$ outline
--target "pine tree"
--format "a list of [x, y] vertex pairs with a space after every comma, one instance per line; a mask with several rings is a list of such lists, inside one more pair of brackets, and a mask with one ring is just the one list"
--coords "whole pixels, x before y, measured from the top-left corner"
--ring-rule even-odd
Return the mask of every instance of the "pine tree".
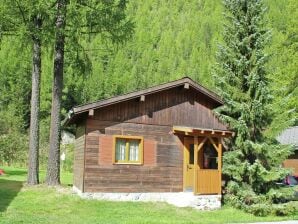
[[[280, 201], [284, 194], [277, 194], [279, 191], [276, 182], [284, 177], [288, 171], [284, 169], [280, 168], [282, 162], [290, 153], [292, 149], [274, 144], [273, 140], [266, 138], [263, 133], [266, 128], [271, 123], [270, 104], [272, 97], [268, 88], [269, 83], [267, 77], [266, 64], [268, 60], [268, 56], [264, 52], [265, 45], [269, 43], [270, 37], [270, 33], [264, 25], [264, 20], [265, 8], [261, 0], [224, 0], [225, 14], [226, 23], [223, 35], [224, 44], [219, 49], [217, 57], [217, 64], [215, 70], [215, 83], [222, 98], [225, 104], [217, 110], [218, 117], [228, 124], [235, 133], [235, 136], [229, 141], [229, 151], [224, 154], [223, 161], [223, 173], [228, 177], [227, 194], [225, 198], [228, 203], [259, 215], [263, 215], [270, 211], [269, 204]], [[264, 203], [264, 207], [259, 205]]]
[[48, 161], [46, 183], [49, 185], [60, 185], [60, 142], [61, 120], [61, 111], [64, 69], [64, 65], [65, 57], [64, 50], [67, 44], [76, 46], [69, 46], [73, 49], [81, 47], [80, 43], [81, 35], [91, 38], [92, 35], [101, 34], [103, 38], [115, 43], [121, 43], [132, 33], [132, 25], [130, 21], [126, 20], [125, 10], [126, 6], [126, 0], [112, 1], [81, 1], [77, 0], [73, 1], [59, 0], [56, 3], [56, 22], [55, 32], [56, 36], [55, 41], [54, 70], [52, 90], [52, 105], [51, 114], [50, 137], [50, 145]]
[[59, 142], [60, 134], [60, 119], [61, 101], [63, 85], [63, 78], [64, 58], [65, 36], [66, 12], [66, 8], [67, 4], [66, 0], [58, 0], [56, 4], [57, 4], [56, 28], [55, 48], [54, 59], [54, 73], [53, 77], [52, 98], [51, 120], [50, 133], [50, 145], [48, 161], [46, 183], [49, 185], [60, 185], [60, 140]]
[[31, 104], [30, 127], [29, 147], [28, 166], [28, 172], [27, 183], [33, 185], [39, 184], [39, 121], [40, 99], [40, 90], [41, 68], [41, 45], [40, 32], [42, 24], [42, 19], [40, 14], [36, 14], [32, 19], [36, 30], [32, 36], [33, 44], [32, 69], [32, 73]]
[[47, 11], [49, 7], [44, 0], [34, 1], [35, 2], [25, 0], [21, 2], [17, 1], [12, 2], [10, 1], [3, 1], [0, 6], [0, 16], [1, 20], [0, 25], [0, 34], [4, 36], [9, 35], [20, 36], [23, 42], [32, 44], [32, 78], [31, 101], [30, 130], [28, 165], [28, 174], [27, 183], [31, 185], [39, 184], [39, 174], [38, 176], [39, 168], [39, 119], [40, 97], [40, 88], [41, 66], [41, 37], [43, 33], [42, 24], [43, 18], [48, 16]]

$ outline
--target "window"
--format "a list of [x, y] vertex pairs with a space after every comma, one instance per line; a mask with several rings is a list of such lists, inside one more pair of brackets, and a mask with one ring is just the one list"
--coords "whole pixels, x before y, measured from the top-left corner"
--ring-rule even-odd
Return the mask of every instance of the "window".
[[218, 169], [218, 154], [216, 150], [212, 144], [208, 141], [204, 144], [203, 149], [203, 168], [206, 169]]
[[192, 164], [193, 166], [194, 162], [194, 144], [190, 144], [189, 147], [189, 164]]
[[119, 164], [142, 164], [143, 162], [143, 139], [142, 137], [134, 136], [114, 136], [114, 154], [113, 152], [114, 159], [114, 163]]

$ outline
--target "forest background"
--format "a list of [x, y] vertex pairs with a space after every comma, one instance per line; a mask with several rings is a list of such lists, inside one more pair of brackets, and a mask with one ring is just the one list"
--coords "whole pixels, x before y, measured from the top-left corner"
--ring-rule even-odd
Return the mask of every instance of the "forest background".
[[[62, 110], [63, 120], [72, 106], [117, 95], [188, 76], [210, 89], [214, 89], [214, 79], [212, 73], [218, 47], [222, 40], [221, 34], [224, 26], [223, 19], [223, 8], [221, 0], [148, 0], [144, 1], [130, 0], [127, 6], [127, 15], [134, 24], [134, 33], [127, 42], [114, 44], [99, 34], [82, 34], [79, 40], [79, 45], [66, 44], [65, 53], [64, 84]], [[30, 120], [31, 76], [32, 51], [31, 44], [24, 42], [19, 35], [1, 36], [0, 55], [0, 164], [17, 165], [26, 167], [27, 163], [29, 126]], [[298, 0], [265, 0], [268, 11], [266, 19], [272, 34], [272, 41], [265, 51], [271, 56], [267, 68], [269, 72], [270, 86], [272, 93], [272, 124], [266, 131], [267, 136], [276, 137], [284, 128], [298, 124]], [[45, 169], [49, 145], [49, 130], [51, 103], [53, 48], [47, 47], [42, 50], [41, 105], [40, 151], [40, 166]], [[68, 150], [68, 158], [70, 165], [64, 167], [71, 170], [72, 150], [71, 146]]]

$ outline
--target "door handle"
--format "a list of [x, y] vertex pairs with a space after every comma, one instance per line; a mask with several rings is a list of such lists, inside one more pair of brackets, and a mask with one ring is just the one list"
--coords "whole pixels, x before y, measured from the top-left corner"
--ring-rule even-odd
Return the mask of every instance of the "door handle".
[[187, 164], [187, 169], [192, 169], [192, 167], [188, 165]]

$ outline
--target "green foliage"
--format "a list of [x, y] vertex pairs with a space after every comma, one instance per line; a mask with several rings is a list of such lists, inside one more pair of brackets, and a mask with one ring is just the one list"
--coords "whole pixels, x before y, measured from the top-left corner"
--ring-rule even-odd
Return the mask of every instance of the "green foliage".
[[[27, 152], [26, 148], [28, 143], [27, 130], [29, 126], [29, 108], [28, 101], [30, 98], [30, 69], [30, 65], [26, 59], [28, 49], [18, 42], [18, 38], [11, 38], [16, 42], [14, 43], [4, 40], [2, 40], [3, 45], [0, 52], [0, 59], [1, 63], [0, 72], [0, 144], [0, 160], [2, 164], [20, 164], [24, 166], [26, 164]], [[22, 50], [24, 55], [17, 53]]]
[[245, 207], [246, 211], [253, 214], [257, 216], [268, 216], [271, 212], [272, 210], [272, 206], [269, 204], [265, 202], [266, 203], [256, 203], [249, 206], [247, 206]]
[[286, 202], [289, 200], [293, 199], [295, 191], [294, 192], [294, 188], [290, 187], [285, 187], [281, 188], [274, 188], [270, 189], [266, 196], [269, 200], [273, 202], [273, 203]]
[[273, 194], [273, 190], [278, 191], [278, 187], [275, 183], [285, 177], [289, 171], [280, 167], [282, 162], [289, 156], [293, 149], [274, 144], [274, 140], [264, 137], [264, 131], [270, 124], [272, 116], [271, 109], [272, 96], [269, 86], [268, 73], [266, 66], [269, 58], [265, 51], [265, 47], [270, 39], [270, 33], [266, 28], [264, 24], [264, 17], [265, 9], [262, 1], [256, 0], [224, 0], [226, 24], [223, 34], [224, 43], [219, 48], [217, 58], [218, 62], [215, 68], [215, 82], [219, 93], [222, 97], [225, 104], [217, 110], [217, 114], [220, 119], [229, 125], [231, 129], [235, 132], [235, 135], [229, 143], [229, 151], [224, 154], [223, 165], [223, 173], [228, 177], [230, 182], [227, 187], [227, 193], [226, 202], [243, 209], [256, 215], [267, 215], [270, 211], [270, 205], [275, 202], [280, 202], [283, 197], [281, 192]]
[[273, 101], [272, 110], [274, 114], [274, 118], [272, 123], [268, 129], [266, 134], [272, 137], [276, 136], [284, 129], [293, 125], [298, 125], [298, 74], [297, 70], [298, 52], [298, 2], [295, 0], [284, 0], [280, 1], [274, 1], [272, 2], [276, 7], [270, 7], [271, 12], [268, 16], [269, 23], [272, 30], [273, 38], [272, 45], [266, 50], [272, 55], [271, 60], [268, 65], [269, 77], [272, 80], [270, 85], [274, 96]]
[[[64, 84], [62, 112], [64, 116], [73, 105], [85, 103], [180, 78], [186, 75], [208, 87], [216, 86], [210, 74], [212, 66], [215, 62], [215, 54], [218, 43], [222, 42], [223, 18], [223, 7], [220, 0], [215, 1], [205, 0], [179, 0], [171, 1], [149, 0], [143, 1], [129, 0], [124, 12], [134, 25], [134, 31], [123, 29], [123, 26], [131, 27], [131, 23], [121, 22], [112, 30], [105, 30], [101, 33], [91, 33], [102, 28], [91, 22], [93, 17], [97, 17], [99, 12], [107, 12], [112, 4], [120, 3], [118, 7], [113, 7], [113, 13], [119, 16], [104, 24], [114, 23], [124, 16], [122, 10], [124, 6], [123, 1], [97, 1], [106, 3], [94, 9], [83, 7], [79, 3], [92, 1], [76, 1], [70, 1], [67, 24], [67, 42], [65, 52]], [[46, 159], [48, 143], [51, 100], [53, 49], [53, 23], [55, 16], [54, 1], [12, 1], [6, 0], [0, 2], [0, 31], [1, 35], [0, 58], [0, 113], [11, 114], [11, 119], [3, 118], [1, 126], [10, 127], [11, 122], [15, 120], [19, 122], [14, 130], [27, 135], [29, 122], [30, 78], [31, 64], [31, 35], [27, 32], [29, 23], [24, 24], [19, 10], [16, 4], [19, 3], [26, 11], [26, 20], [30, 22], [30, 16], [40, 12], [44, 20], [41, 35], [43, 41], [42, 60], [41, 95], [41, 137], [40, 142], [41, 160], [41, 167]], [[268, 79], [271, 95], [272, 105], [267, 109], [272, 113], [270, 117], [273, 121], [266, 129], [266, 136], [275, 137], [281, 130], [290, 125], [297, 124], [297, 100], [298, 96], [297, 87], [297, 18], [298, 0], [265, 0], [268, 12], [265, 16], [272, 35], [272, 41], [270, 45], [265, 46], [264, 51], [268, 53], [270, 59], [265, 67], [268, 72]], [[123, 39], [123, 32], [117, 33], [117, 29], [132, 34], [124, 37], [125, 42], [118, 41]], [[17, 28], [17, 36], [11, 36], [8, 29]], [[23, 145], [23, 151], [27, 152], [27, 145]], [[245, 164], [240, 164], [241, 169], [245, 169]], [[247, 98], [239, 93], [239, 98]], [[234, 173], [239, 176], [238, 169]], [[283, 158], [284, 154], [278, 153]], [[81, 28], [80, 24], [86, 24]]]
[[61, 161], [61, 170], [69, 172], [72, 172], [73, 170], [74, 151], [75, 147], [74, 144], [68, 144], [66, 145], [62, 145], [61, 150], [61, 152], [65, 153], [65, 160], [63, 161]]
[[280, 204], [273, 206], [273, 211], [275, 215], [280, 216], [288, 216], [298, 214], [298, 209], [297, 202], [292, 201], [284, 204]]
[[298, 210], [297, 207], [296, 202], [287, 202], [292, 199], [293, 199], [294, 189], [285, 187], [280, 189], [277, 185], [272, 186], [272, 187], [267, 194], [257, 194], [252, 188], [249, 184], [240, 184], [234, 181], [230, 181], [226, 189], [227, 193], [224, 195], [224, 199], [225, 203], [230, 205], [236, 208], [244, 210], [257, 216], [263, 216], [274, 215], [283, 216], [297, 214]]
[[[0, 6], [0, 37], [11, 36], [18, 36], [20, 41], [26, 43], [31, 43], [33, 37], [37, 37], [45, 39], [52, 34], [53, 30], [51, 20], [54, 16], [53, 11], [53, 5], [47, 1], [43, 0], [35, 0], [37, 1], [26, 0], [18, 1], [2, 0]], [[34, 25], [34, 21], [38, 15], [42, 21], [42, 29], [37, 29]]]
[[13, 132], [6, 134], [2, 134], [0, 137], [0, 148], [2, 149], [0, 152], [0, 160], [1, 164], [5, 164], [10, 165], [14, 164], [17, 165], [26, 166], [27, 162], [26, 158], [27, 158], [26, 152], [23, 147], [23, 145], [27, 143], [28, 145], [28, 141], [27, 136], [21, 133], [17, 132]]

